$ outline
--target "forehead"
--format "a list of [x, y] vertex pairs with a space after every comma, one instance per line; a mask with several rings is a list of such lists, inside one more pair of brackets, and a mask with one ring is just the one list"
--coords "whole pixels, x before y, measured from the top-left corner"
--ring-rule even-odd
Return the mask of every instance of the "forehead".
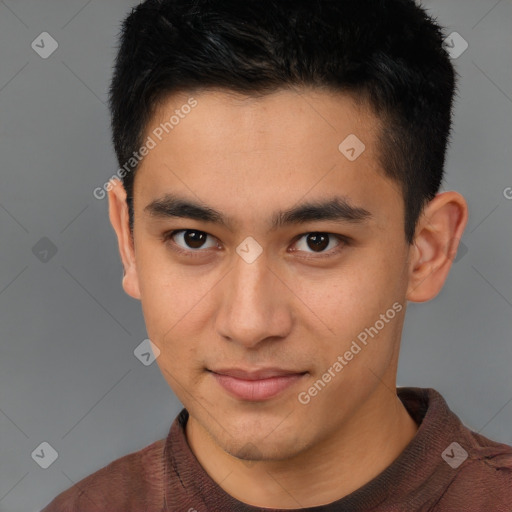
[[[268, 149], [276, 150], [280, 148], [298, 152], [307, 141], [307, 149], [313, 158], [326, 147], [321, 143], [327, 135], [329, 143], [352, 133], [365, 141], [371, 153], [380, 128], [380, 121], [365, 104], [352, 95], [324, 91], [317, 89], [303, 89], [295, 88], [283, 90], [257, 97], [244, 95], [232, 91], [208, 90], [199, 91], [194, 94], [179, 93], [168, 97], [159, 103], [155, 113], [146, 130], [148, 134], [166, 123], [171, 131], [162, 135], [172, 135], [177, 144], [192, 134], [201, 143], [203, 151], [212, 151], [217, 155], [227, 152], [232, 153], [237, 149], [253, 152]], [[193, 108], [186, 108], [192, 97], [197, 105]], [[174, 126], [169, 127], [167, 122], [173, 117]]]
[[315, 200], [337, 191], [351, 202], [362, 206], [390, 201], [395, 204], [400, 193], [398, 185], [385, 176], [379, 164], [377, 142], [380, 126], [379, 120], [366, 108], [355, 101], [351, 96], [314, 90], [282, 90], [256, 99], [225, 91], [203, 91], [190, 94], [182, 93], [170, 96], [160, 104], [146, 130], [145, 138], [152, 138], [156, 145], [143, 160], [136, 174], [136, 189], [146, 203], [178, 189], [206, 204], [227, 212], [252, 207], [261, 212], [270, 204], [284, 209], [302, 198]]

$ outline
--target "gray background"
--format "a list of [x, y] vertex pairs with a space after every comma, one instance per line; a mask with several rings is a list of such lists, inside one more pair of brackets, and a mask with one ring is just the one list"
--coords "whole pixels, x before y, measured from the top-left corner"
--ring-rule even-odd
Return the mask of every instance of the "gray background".
[[[121, 287], [121, 268], [114, 233], [108, 221], [106, 200], [96, 200], [91, 193], [118, 169], [111, 146], [106, 100], [120, 21], [135, 2], [124, 0], [43, 0], [0, 0], [0, 512], [37, 512], [57, 494], [118, 457], [137, 450], [164, 436], [181, 407], [155, 365], [145, 366], [132, 353], [146, 336], [140, 304], [124, 294]], [[511, 231], [512, 197], [509, 150], [512, 130], [511, 1], [439, 0], [424, 3], [446, 28], [446, 35], [457, 30], [469, 44], [468, 49], [454, 61], [461, 78], [455, 114], [455, 130], [447, 164], [446, 189], [457, 189], [469, 200], [470, 220], [456, 261], [442, 294], [427, 304], [410, 304], [403, 339], [397, 385], [436, 388], [468, 427], [496, 440], [512, 445], [511, 317], [512, 311]], [[42, 59], [30, 46], [41, 32], [48, 31], [60, 45], [48, 59]], [[57, 461], [44, 470], [30, 456], [42, 442], [48, 442], [58, 453]]]

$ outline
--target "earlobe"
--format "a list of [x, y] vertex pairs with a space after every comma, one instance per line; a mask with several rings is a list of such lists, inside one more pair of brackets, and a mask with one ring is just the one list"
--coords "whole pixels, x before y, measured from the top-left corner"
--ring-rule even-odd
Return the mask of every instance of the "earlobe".
[[111, 185], [108, 190], [109, 210], [109, 217], [113, 228], [116, 233], [123, 269], [122, 287], [127, 294], [136, 299], [140, 299], [140, 290], [137, 269], [135, 261], [135, 253], [132, 235], [129, 228], [129, 219], [128, 206], [126, 200], [126, 192], [123, 186], [119, 180], [111, 180]]
[[410, 253], [409, 284], [406, 297], [411, 302], [424, 302], [432, 299], [440, 292], [445, 282], [456, 254], [457, 248], [467, 223], [468, 215], [467, 203], [462, 195], [454, 191], [448, 191], [439, 194], [427, 204], [417, 225], [415, 237]]

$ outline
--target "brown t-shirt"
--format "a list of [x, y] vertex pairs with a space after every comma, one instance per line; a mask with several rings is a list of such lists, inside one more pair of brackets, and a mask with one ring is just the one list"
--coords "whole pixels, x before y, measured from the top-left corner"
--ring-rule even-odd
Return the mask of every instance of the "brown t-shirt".
[[[430, 388], [398, 387], [396, 393], [419, 427], [416, 435], [391, 465], [356, 491], [331, 504], [298, 510], [321, 512], [365, 511], [380, 512], [442, 511], [451, 512], [512, 512], [512, 447], [492, 441], [466, 427], [448, 407], [444, 399], [436, 390]], [[184, 429], [189, 415], [184, 408], [171, 426], [167, 439], [160, 440], [139, 451], [120, 458], [81, 481], [54, 499], [42, 512], [255, 512], [259, 511], [286, 512], [279, 509], [259, 508], [242, 503], [228, 494], [212, 480], [200, 465], [188, 446]]]

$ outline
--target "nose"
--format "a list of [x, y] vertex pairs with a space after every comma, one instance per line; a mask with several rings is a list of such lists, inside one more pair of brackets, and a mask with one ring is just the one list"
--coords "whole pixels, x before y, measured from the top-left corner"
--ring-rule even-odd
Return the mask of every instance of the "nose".
[[224, 281], [224, 288], [222, 301], [217, 315], [216, 326], [219, 333], [223, 338], [239, 344], [247, 348], [253, 348], [267, 340], [280, 338], [284, 338], [291, 332], [293, 319], [291, 308], [290, 290], [283, 282], [283, 278], [279, 276], [277, 271], [269, 267], [268, 260], [264, 251], [254, 262], [248, 263], [242, 258], [237, 256], [234, 267]]

